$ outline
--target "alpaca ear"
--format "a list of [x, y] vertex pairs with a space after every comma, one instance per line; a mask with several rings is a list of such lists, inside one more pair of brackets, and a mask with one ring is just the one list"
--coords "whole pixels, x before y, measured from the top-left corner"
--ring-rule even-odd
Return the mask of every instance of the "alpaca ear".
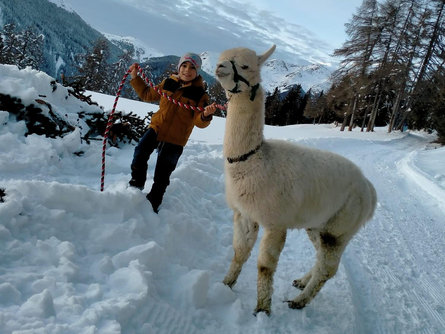
[[276, 45], [273, 45], [271, 48], [262, 55], [260, 56], [258, 56], [258, 65], [261, 66], [270, 56], [275, 50], [276, 49]]

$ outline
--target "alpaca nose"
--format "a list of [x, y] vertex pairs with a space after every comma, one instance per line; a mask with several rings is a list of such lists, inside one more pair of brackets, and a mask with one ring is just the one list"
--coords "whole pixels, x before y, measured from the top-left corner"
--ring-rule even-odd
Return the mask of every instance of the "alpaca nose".
[[215, 73], [217, 76], [218, 77], [220, 78], [228, 76], [230, 73], [230, 69], [228, 70], [227, 66], [224, 65], [224, 63], [220, 63], [216, 65], [218, 66], [217, 67]]

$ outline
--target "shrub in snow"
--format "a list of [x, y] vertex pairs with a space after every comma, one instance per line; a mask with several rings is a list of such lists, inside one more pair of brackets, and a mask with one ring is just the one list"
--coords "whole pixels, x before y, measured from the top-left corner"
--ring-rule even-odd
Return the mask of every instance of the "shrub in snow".
[[[101, 140], [108, 122], [108, 115], [88, 96], [72, 87], [65, 87], [46, 74], [30, 68], [19, 70], [16, 66], [8, 65], [0, 65], [0, 110], [15, 116], [16, 120], [25, 122], [27, 129], [25, 135], [36, 134], [53, 138], [62, 137], [78, 128], [82, 139], [89, 143], [91, 139]], [[143, 134], [147, 125], [147, 119], [142, 119], [134, 114], [124, 114], [120, 112], [116, 112], [113, 119], [114, 123], [111, 134], [118, 140], [125, 142], [138, 141]], [[7, 121], [4, 115], [0, 114], [0, 122]], [[123, 124], [127, 126], [118, 126]]]

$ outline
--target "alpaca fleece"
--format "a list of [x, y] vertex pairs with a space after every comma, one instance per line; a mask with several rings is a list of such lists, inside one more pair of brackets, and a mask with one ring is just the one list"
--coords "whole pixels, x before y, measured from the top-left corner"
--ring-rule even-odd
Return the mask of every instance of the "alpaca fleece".
[[335, 275], [343, 252], [349, 241], [366, 222], [372, 218], [377, 200], [376, 191], [357, 166], [342, 156], [329, 152], [306, 147], [279, 140], [265, 140], [263, 135], [264, 121], [264, 93], [260, 85], [261, 79], [260, 72], [262, 64], [276, 50], [274, 46], [262, 55], [257, 55], [255, 51], [244, 48], [237, 48], [224, 51], [220, 56], [216, 70], [216, 76], [225, 90], [228, 100], [228, 104], [224, 144], [226, 199], [233, 212], [233, 243], [234, 255], [228, 272], [223, 282], [231, 287], [235, 284], [245, 262], [249, 257], [257, 238], [260, 225], [264, 230], [258, 255], [257, 305], [254, 311], [270, 314], [273, 289], [273, 278], [280, 254], [284, 246], [288, 229], [301, 228], [305, 229], [317, 252], [316, 261], [312, 269], [301, 278], [293, 281], [293, 285], [303, 291], [292, 300], [287, 301], [290, 308], [302, 308], [314, 298], [328, 279]]

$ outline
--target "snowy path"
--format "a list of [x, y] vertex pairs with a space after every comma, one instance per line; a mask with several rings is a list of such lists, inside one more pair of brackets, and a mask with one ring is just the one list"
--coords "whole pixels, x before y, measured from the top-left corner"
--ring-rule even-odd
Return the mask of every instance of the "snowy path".
[[[445, 233], [443, 188], [426, 174], [419, 178], [416, 156], [428, 144], [426, 139], [412, 135], [375, 141], [335, 136], [322, 137], [292, 139], [304, 144], [337, 152], [356, 162], [377, 188], [379, 203], [374, 219], [365, 226], [347, 248], [337, 275], [329, 281], [313, 301], [303, 310], [290, 310], [283, 301], [294, 297], [298, 292], [290, 283], [302, 275], [313, 265], [314, 251], [304, 231], [290, 231], [275, 277], [271, 317], [251, 315], [256, 302], [256, 262], [258, 242], [233, 291], [221, 284], [232, 257], [231, 238], [232, 234], [231, 213], [225, 204], [222, 146], [218, 137], [216, 143], [194, 140], [187, 146], [176, 170], [159, 216], [150, 211], [143, 193], [126, 187], [133, 146], [108, 150], [105, 193], [98, 192], [100, 144], [92, 144], [80, 158], [69, 152], [73, 138], [59, 141], [32, 136], [25, 139], [16, 124], [10, 123], [0, 131], [0, 136], [26, 155], [3, 156], [1, 184], [7, 191], [6, 201], [0, 204], [0, 253], [0, 333], [104, 333], [108, 334], [183, 333], [335, 333], [367, 334], [382, 333], [445, 333]], [[151, 176], [154, 167], [152, 162], [149, 166]]]
[[[419, 187], [417, 179], [409, 177], [415, 172], [407, 164], [407, 157], [424, 146], [425, 142], [414, 136], [408, 136], [395, 142], [364, 145], [361, 156], [354, 152], [355, 156], [350, 158], [360, 164], [366, 173], [373, 181], [379, 195], [379, 205], [374, 219], [355, 239], [347, 250], [343, 262], [350, 283], [359, 316], [357, 324], [358, 332], [369, 333], [442, 333], [445, 328], [445, 262], [443, 256], [445, 231], [444, 212], [441, 204], [444, 197], [437, 197], [438, 192], [425, 192], [425, 187]], [[347, 152], [340, 152], [348, 156]]]
[[[445, 147], [425, 151], [434, 137], [419, 133], [386, 133], [385, 129], [377, 129], [375, 133], [340, 132], [331, 125], [303, 125], [283, 127], [265, 127], [265, 138], [284, 139], [340, 153], [358, 164], [377, 189], [378, 205], [375, 216], [355, 237], [346, 250], [337, 275], [327, 283], [313, 301], [302, 310], [290, 310], [284, 302], [299, 293], [290, 283], [310, 269], [314, 261], [314, 250], [304, 231], [290, 231], [275, 274], [271, 317], [251, 315], [256, 303], [257, 243], [233, 290], [221, 284], [232, 257], [232, 214], [225, 203], [222, 149], [225, 120], [216, 117], [208, 128], [194, 131], [174, 173], [159, 215], [153, 213], [145, 198], [151, 180], [143, 192], [127, 188], [130, 163], [134, 147], [130, 145], [107, 149], [105, 192], [99, 191], [102, 142], [81, 143], [79, 128], [62, 138], [53, 139], [35, 135], [25, 136], [26, 126], [7, 111], [0, 109], [0, 186], [7, 194], [0, 196], [0, 334], [7, 334], [251, 334], [387, 334], [443, 334], [445, 328]], [[0, 86], [4, 92], [19, 96], [26, 105], [44, 95], [59, 114], [79, 125], [78, 110], [98, 110], [67, 95], [66, 88], [52, 89], [50, 76], [30, 69], [21, 71], [4, 64], [0, 69]], [[119, 107], [145, 116], [148, 110], [157, 111], [155, 105], [121, 99]], [[114, 97], [93, 93], [94, 99], [104, 106], [113, 106]], [[154, 159], [150, 159], [149, 174], [153, 175]]]

